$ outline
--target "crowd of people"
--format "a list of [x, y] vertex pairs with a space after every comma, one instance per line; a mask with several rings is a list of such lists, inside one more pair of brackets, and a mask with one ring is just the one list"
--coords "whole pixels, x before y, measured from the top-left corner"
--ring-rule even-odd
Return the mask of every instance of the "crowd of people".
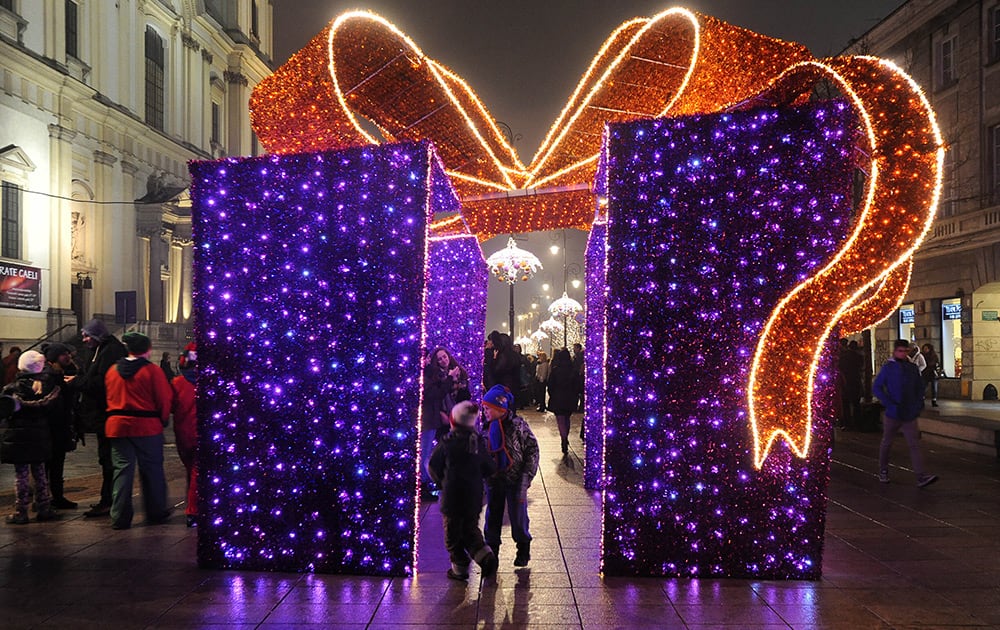
[[[174, 375], [168, 352], [162, 354], [159, 366], [150, 362], [151, 339], [134, 331], [117, 338], [96, 318], [81, 328], [82, 352], [59, 342], [23, 352], [15, 346], [2, 361], [3, 388], [0, 392], [0, 463], [15, 465], [15, 506], [5, 522], [12, 525], [28, 524], [32, 508], [38, 521], [55, 520], [59, 510], [76, 510], [78, 505], [64, 495], [64, 459], [90, 433], [96, 435], [102, 478], [100, 499], [83, 514], [89, 518], [107, 518], [112, 529], [128, 529], [133, 521], [132, 487], [138, 467], [147, 524], [164, 523], [170, 516], [164, 467], [164, 429], [173, 417], [178, 454], [187, 471], [186, 524], [197, 525], [197, 441], [196, 394], [198, 358], [194, 343], [185, 347]], [[421, 491], [423, 500], [439, 500], [450, 560], [449, 579], [466, 580], [474, 560], [485, 577], [497, 573], [505, 514], [516, 549], [514, 566], [525, 567], [530, 559], [531, 538], [526, 496], [539, 467], [539, 446], [528, 422], [517, 413], [526, 407], [555, 415], [565, 465], [571, 465], [568, 449], [572, 415], [584, 410], [583, 346], [555, 349], [550, 360], [546, 353], [526, 354], [505, 334], [493, 330], [485, 341], [483, 360], [483, 395], [478, 403], [472, 400], [468, 372], [444, 346], [423, 352], [423, 388], [421, 416]], [[919, 349], [905, 340], [897, 340], [892, 358], [880, 369], [872, 384], [872, 393], [885, 407], [879, 457], [878, 480], [889, 483], [889, 452], [894, 435], [902, 431], [907, 441], [918, 486], [925, 487], [939, 478], [925, 471], [916, 421], [928, 390], [936, 407], [940, 360], [929, 343]], [[842, 339], [838, 356], [839, 421], [842, 429], [859, 426], [864, 388], [864, 355], [857, 343]], [[485, 503], [485, 524], [480, 530], [479, 519]], [[580, 438], [586, 438], [581, 421]]]
[[[164, 429], [173, 415], [178, 452], [188, 471], [188, 526], [194, 526], [197, 504], [195, 487], [196, 415], [194, 411], [197, 354], [193, 343], [186, 347], [180, 363], [181, 374], [175, 376], [149, 360], [152, 344], [150, 338], [138, 332], [125, 333], [120, 340], [110, 333], [102, 321], [94, 318], [81, 328], [81, 350], [62, 343], [41, 344], [40, 351], [15, 348], [4, 359], [4, 384], [0, 394], [0, 462], [15, 466], [15, 511], [4, 519], [10, 525], [28, 524], [32, 507], [39, 522], [57, 519], [57, 510], [77, 510], [78, 504], [65, 496], [64, 470], [66, 454], [85, 442], [87, 433], [95, 435], [102, 478], [99, 501], [83, 513], [86, 518], [107, 519], [114, 530], [131, 528], [133, 517], [132, 492], [135, 470], [139, 469], [146, 523], [163, 524], [170, 516], [164, 467]], [[13, 373], [8, 371], [8, 357], [12, 357]]]

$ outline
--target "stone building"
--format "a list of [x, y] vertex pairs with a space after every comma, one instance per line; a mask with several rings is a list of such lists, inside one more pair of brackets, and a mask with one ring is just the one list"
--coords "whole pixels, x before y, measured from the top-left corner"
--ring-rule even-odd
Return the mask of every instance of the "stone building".
[[917, 253], [908, 294], [896, 314], [875, 328], [875, 364], [889, 357], [892, 338], [905, 337], [919, 344], [931, 343], [940, 355], [947, 378], [941, 381], [941, 396], [980, 399], [991, 396], [988, 386], [1000, 387], [1000, 167], [1000, 0], [909, 0], [849, 47], [846, 54], [871, 54], [893, 60], [922, 86], [935, 111], [947, 147], [941, 201], [932, 230]]
[[151, 335], [158, 350], [179, 350], [190, 336], [192, 246], [187, 161], [259, 152], [249, 121], [248, 100], [252, 88], [271, 71], [273, 0], [0, 0], [0, 342], [28, 344], [48, 334], [66, 340], [91, 316], [108, 320], [110, 329], [120, 334], [127, 322]]

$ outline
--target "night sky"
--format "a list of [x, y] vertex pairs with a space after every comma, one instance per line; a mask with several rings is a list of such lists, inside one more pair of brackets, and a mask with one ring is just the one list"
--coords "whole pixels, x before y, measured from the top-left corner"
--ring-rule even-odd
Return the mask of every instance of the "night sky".
[[478, 94], [497, 119], [508, 124], [521, 138], [515, 144], [524, 163], [528, 162], [603, 42], [619, 24], [634, 17], [649, 17], [674, 6], [682, 6], [767, 35], [804, 44], [817, 56], [835, 55], [902, 4], [899, 0], [693, 0], [686, 2], [637, 0], [376, 0], [344, 2], [340, 0], [274, 0], [275, 60], [279, 65], [308, 42], [334, 17], [351, 9], [365, 9], [380, 14], [406, 33], [426, 54], [460, 74]]
[[[802, 43], [818, 56], [835, 55], [904, 3], [900, 0], [695, 0], [684, 2], [641, 0], [377, 0], [350, 2], [337, 0], [274, 0], [275, 62], [280, 65], [338, 15], [349, 10], [365, 9], [382, 15], [410, 37], [424, 53], [461, 75], [480, 97], [496, 119], [509, 125], [515, 134], [515, 147], [524, 163], [528, 163], [602, 43], [619, 24], [634, 17], [650, 17], [673, 6], [681, 6], [766, 35]], [[548, 279], [554, 286], [549, 292], [553, 299], [562, 293], [562, 254], [549, 254], [549, 245], [562, 242], [562, 232], [525, 235], [519, 245], [538, 255], [546, 267], [541, 278], [517, 285], [515, 303], [517, 313], [525, 311], [533, 296], [542, 295], [541, 282]], [[491, 283], [487, 329], [502, 329], [508, 309], [506, 285]], [[586, 232], [566, 230], [568, 263], [582, 263]], [[505, 245], [506, 236], [482, 243], [486, 256]], [[583, 302], [583, 291], [569, 290], [571, 296]]]

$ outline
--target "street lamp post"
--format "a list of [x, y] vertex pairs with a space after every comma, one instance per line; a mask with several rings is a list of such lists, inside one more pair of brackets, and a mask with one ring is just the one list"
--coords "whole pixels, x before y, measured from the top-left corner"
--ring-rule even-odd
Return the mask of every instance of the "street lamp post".
[[518, 248], [512, 234], [506, 247], [489, 256], [486, 261], [491, 273], [501, 282], [509, 283], [509, 329], [512, 339], [515, 334], [514, 323], [515, 316], [514, 303], [514, 286], [517, 281], [526, 281], [542, 268], [542, 264], [534, 254]]

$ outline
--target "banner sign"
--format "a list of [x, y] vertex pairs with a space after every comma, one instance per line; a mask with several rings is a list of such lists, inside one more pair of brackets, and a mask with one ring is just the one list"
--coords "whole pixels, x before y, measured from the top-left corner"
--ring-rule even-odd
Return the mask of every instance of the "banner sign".
[[40, 282], [41, 270], [38, 268], [6, 263], [0, 263], [0, 308], [41, 311], [41, 287]]

